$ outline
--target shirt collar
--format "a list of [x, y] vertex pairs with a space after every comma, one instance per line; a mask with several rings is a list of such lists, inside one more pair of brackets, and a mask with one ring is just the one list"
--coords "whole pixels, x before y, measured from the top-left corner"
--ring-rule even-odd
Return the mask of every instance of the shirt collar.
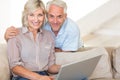
[[[30, 32], [27, 27], [22, 27], [22, 33], [25, 33]], [[39, 32], [42, 33], [43, 33], [42, 29], [39, 29]]]

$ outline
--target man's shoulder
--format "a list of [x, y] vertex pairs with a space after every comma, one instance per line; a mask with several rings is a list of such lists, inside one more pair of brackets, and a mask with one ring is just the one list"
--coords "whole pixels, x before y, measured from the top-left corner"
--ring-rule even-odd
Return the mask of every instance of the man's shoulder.
[[67, 18], [66, 30], [69, 31], [74, 31], [72, 32], [76, 31], [79, 31], [79, 27], [76, 22], [75, 22], [69, 18]]
[[66, 21], [66, 26], [69, 27], [74, 28], [78, 28], [78, 26], [76, 22], [69, 18], [67, 18]]
[[76, 22], [70, 18], [67, 18], [67, 23], [75, 24], [76, 26]]
[[46, 22], [46, 23], [43, 28], [43, 29], [47, 30], [51, 30], [51, 28], [48, 22]]

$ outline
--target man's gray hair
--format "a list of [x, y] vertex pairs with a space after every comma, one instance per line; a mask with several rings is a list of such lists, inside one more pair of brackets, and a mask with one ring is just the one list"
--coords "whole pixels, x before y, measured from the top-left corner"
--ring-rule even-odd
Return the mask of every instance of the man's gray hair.
[[64, 13], [67, 13], [67, 6], [65, 2], [61, 0], [50, 0], [52, 1], [48, 1], [46, 5], [46, 11], [48, 12], [51, 5], [55, 5], [63, 8], [64, 9]]

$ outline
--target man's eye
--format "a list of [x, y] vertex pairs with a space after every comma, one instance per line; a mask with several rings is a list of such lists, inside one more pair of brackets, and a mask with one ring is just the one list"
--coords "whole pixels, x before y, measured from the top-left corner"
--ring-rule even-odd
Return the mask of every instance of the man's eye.
[[62, 18], [64, 16], [61, 15], [59, 16], [58, 17], [58, 18]]
[[53, 18], [54, 16], [53, 15], [49, 15], [48, 17]]

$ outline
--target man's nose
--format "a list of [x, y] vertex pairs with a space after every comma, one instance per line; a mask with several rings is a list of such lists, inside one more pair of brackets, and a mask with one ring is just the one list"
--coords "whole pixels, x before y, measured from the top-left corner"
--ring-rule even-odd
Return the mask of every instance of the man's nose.
[[57, 18], [54, 18], [54, 23], [57, 23]]

